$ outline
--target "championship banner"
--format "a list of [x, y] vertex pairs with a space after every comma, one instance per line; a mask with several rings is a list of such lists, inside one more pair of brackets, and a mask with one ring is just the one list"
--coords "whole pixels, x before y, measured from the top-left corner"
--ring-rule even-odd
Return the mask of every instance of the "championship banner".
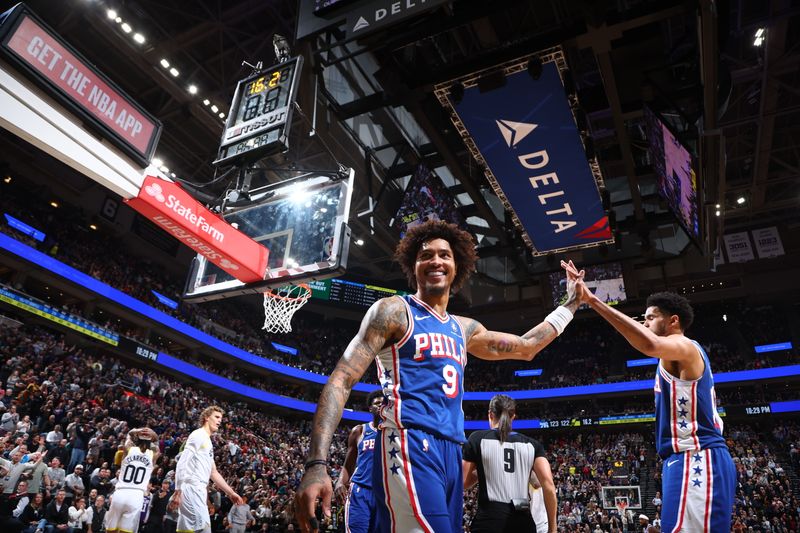
[[130, 206], [189, 247], [232, 276], [245, 283], [249, 283], [263, 280], [267, 269], [269, 250], [232, 226], [216, 214], [210, 211], [175, 183], [147, 175], [137, 197], [125, 200]]
[[780, 256], [785, 254], [784, 248], [779, 234], [777, 228], [773, 226], [752, 231], [753, 240], [755, 244], [758, 257], [762, 259]]
[[739, 232], [723, 235], [729, 263], [745, 262], [756, 259], [749, 239], [748, 232]]
[[[560, 74], [566, 66], [561, 49], [542, 55], [543, 66], [540, 78], [535, 81], [526, 68], [527, 61], [496, 67], [503, 71], [490, 75], [496, 88], [487, 89], [478, 74], [452, 81], [450, 85], [437, 87], [436, 94], [442, 104], [455, 112], [456, 127], [478, 163], [485, 166], [487, 177], [506, 208], [512, 211], [515, 224], [523, 234], [523, 238], [538, 254], [585, 247], [611, 241], [612, 235], [598, 189], [602, 179], [596, 160], [588, 160]], [[459, 88], [454, 96], [452, 88], [459, 83], [463, 86], [463, 97]]]

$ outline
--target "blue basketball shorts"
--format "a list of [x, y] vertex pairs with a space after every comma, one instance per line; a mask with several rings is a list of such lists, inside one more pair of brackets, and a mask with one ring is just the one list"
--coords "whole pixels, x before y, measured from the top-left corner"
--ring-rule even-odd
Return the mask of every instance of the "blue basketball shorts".
[[730, 531], [737, 476], [735, 467], [727, 447], [713, 448], [675, 453], [664, 460], [662, 468], [662, 533], [717, 533]]
[[345, 507], [345, 529], [346, 533], [376, 533], [379, 531], [377, 527], [377, 514], [375, 500], [373, 491], [369, 488], [356, 483], [352, 483]]
[[381, 533], [462, 533], [463, 505], [462, 453], [461, 444], [440, 438], [418, 429], [397, 429], [387, 428], [381, 432], [376, 444], [373, 473], [373, 489], [378, 509], [379, 525]]

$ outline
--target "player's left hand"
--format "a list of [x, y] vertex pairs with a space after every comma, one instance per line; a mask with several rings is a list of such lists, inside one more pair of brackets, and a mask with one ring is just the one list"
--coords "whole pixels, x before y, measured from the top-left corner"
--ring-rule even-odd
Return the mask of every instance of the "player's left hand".
[[562, 260], [561, 263], [561, 267], [565, 269], [567, 277], [567, 286], [568, 302], [577, 301], [581, 303], [586, 303], [587, 295], [592, 294], [585, 285], [583, 279], [585, 275], [585, 271], [583, 270], [578, 271], [577, 268], [572, 261], [566, 262]]
[[234, 505], [241, 505], [245, 502], [241, 496], [234, 492], [230, 497]]

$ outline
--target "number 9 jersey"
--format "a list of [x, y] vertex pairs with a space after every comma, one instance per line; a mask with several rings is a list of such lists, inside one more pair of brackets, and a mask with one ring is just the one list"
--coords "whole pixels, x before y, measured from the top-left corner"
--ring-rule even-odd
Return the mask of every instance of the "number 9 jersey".
[[402, 339], [380, 352], [376, 359], [379, 377], [387, 403], [381, 409], [382, 429], [392, 429], [415, 428], [457, 443], [464, 443], [464, 417], [462, 406], [464, 369], [467, 361], [467, 355], [463, 330], [457, 319], [451, 315], [440, 316], [434, 309], [411, 294], [402, 298], [405, 303], [409, 326]]

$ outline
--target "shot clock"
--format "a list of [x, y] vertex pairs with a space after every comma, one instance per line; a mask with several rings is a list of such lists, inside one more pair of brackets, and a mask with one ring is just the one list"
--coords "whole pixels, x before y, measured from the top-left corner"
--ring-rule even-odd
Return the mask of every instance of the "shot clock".
[[214, 164], [219, 165], [229, 165], [239, 162], [250, 162], [288, 149], [288, 138], [296, 92], [302, 66], [302, 57], [299, 56], [252, 75], [238, 82], [222, 138], [219, 152]]

